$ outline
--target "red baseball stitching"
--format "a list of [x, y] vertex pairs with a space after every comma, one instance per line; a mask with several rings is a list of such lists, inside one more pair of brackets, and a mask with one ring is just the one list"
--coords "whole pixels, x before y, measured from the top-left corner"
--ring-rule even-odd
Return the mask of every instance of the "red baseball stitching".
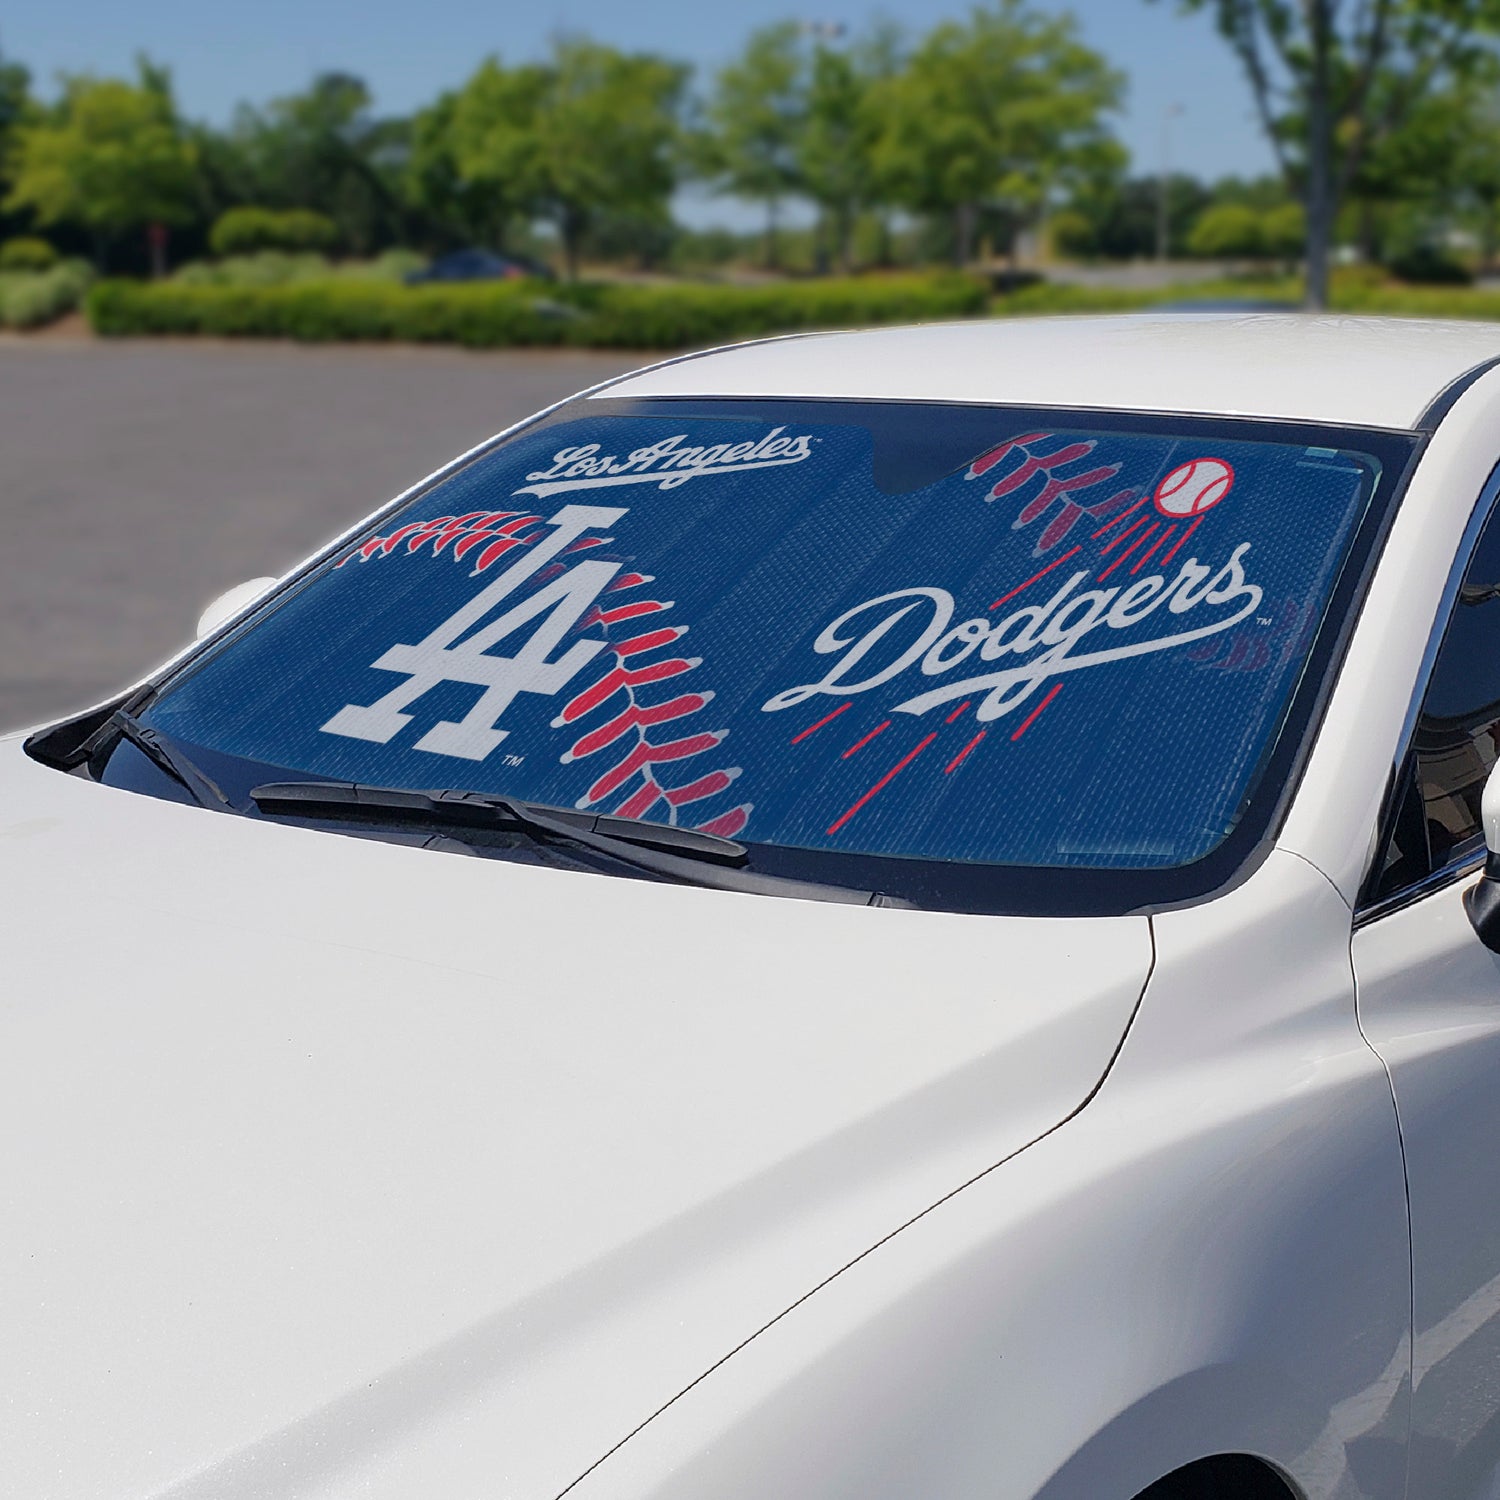
[[[728, 730], [699, 730], [656, 741], [647, 732], [663, 724], [677, 726], [706, 707], [715, 694], [704, 690], [644, 700], [639, 690], [661, 683], [673, 682], [700, 667], [702, 658], [669, 655], [645, 662], [640, 660], [673, 645], [688, 631], [686, 626], [665, 625], [652, 628], [609, 646], [615, 662], [601, 677], [573, 697], [552, 722], [555, 729], [576, 723], [623, 694], [624, 703], [607, 720], [578, 738], [561, 757], [564, 764], [584, 759], [627, 741], [625, 753], [597, 778], [577, 805], [583, 807], [600, 804], [624, 791], [638, 775], [641, 783], [612, 810], [617, 816], [640, 817], [664, 800], [671, 825], [678, 823], [678, 809], [717, 795], [728, 789], [743, 771], [737, 766], [712, 770], [684, 783], [667, 785], [658, 768], [693, 759], [720, 745]], [[674, 602], [645, 598], [619, 607], [597, 606], [578, 626], [617, 624], [665, 612]], [[754, 805], [746, 802], [697, 826], [701, 831], [732, 837], [745, 828]], [[615, 580], [610, 592], [651, 582], [650, 576], [632, 573]]]

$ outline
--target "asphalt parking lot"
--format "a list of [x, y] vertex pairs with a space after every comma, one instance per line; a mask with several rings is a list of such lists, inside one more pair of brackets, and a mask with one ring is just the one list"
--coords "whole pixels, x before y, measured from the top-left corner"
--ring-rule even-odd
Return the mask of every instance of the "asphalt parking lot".
[[454, 455], [545, 404], [643, 361], [637, 358], [578, 352], [470, 353], [452, 350], [322, 348], [139, 342], [117, 343], [11, 338], [0, 343], [0, 727], [18, 728], [90, 703], [137, 677], [188, 639], [201, 607], [226, 586], [285, 567]]

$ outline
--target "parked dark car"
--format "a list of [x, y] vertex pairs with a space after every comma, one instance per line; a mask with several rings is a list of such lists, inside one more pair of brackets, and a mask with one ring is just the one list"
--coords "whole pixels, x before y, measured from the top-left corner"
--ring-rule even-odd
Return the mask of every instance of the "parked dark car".
[[484, 249], [470, 248], [439, 256], [424, 269], [406, 274], [404, 278], [407, 285], [435, 282], [502, 280], [529, 278], [552, 280], [552, 273], [545, 266], [528, 258], [501, 254]]

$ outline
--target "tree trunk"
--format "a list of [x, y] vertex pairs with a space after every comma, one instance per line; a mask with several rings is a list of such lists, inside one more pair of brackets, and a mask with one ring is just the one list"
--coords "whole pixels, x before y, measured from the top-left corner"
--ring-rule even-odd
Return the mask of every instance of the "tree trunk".
[[568, 208], [561, 215], [560, 228], [563, 245], [566, 280], [575, 283], [578, 279], [581, 240], [584, 226], [582, 216], [572, 209]]
[[846, 275], [853, 273], [853, 245], [855, 214], [852, 206], [846, 205], [841, 208], [836, 220], [836, 247], [838, 264], [842, 273]]
[[764, 255], [765, 269], [773, 271], [779, 269], [780, 262], [778, 236], [779, 200], [773, 196], [767, 200], [767, 218]]
[[977, 223], [977, 205], [972, 202], [966, 202], [957, 206], [955, 213], [955, 243], [954, 247], [955, 263], [959, 268], [966, 267], [972, 258], [974, 237]]
[[1358, 246], [1360, 258], [1363, 262], [1374, 264], [1378, 259], [1378, 239], [1375, 208], [1374, 201], [1367, 197], [1360, 199], [1358, 209]]
[[1308, 0], [1312, 53], [1308, 98], [1307, 179], [1306, 189], [1307, 255], [1305, 304], [1309, 310], [1323, 311], [1328, 308], [1329, 270], [1335, 209], [1331, 165], [1332, 144], [1330, 111], [1331, 31], [1330, 0]]
[[167, 240], [167, 230], [165, 225], [155, 222], [147, 226], [146, 234], [148, 245], [152, 279], [161, 280], [166, 276], [167, 266], [166, 258]]

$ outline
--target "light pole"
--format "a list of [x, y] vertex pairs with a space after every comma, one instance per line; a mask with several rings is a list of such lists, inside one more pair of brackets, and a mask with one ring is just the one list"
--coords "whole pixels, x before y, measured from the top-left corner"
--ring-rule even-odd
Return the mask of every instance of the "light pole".
[[1164, 263], [1168, 260], [1169, 244], [1170, 139], [1170, 123], [1172, 118], [1185, 112], [1180, 102], [1166, 105], [1162, 111], [1161, 124], [1156, 235], [1156, 258], [1159, 263]]

